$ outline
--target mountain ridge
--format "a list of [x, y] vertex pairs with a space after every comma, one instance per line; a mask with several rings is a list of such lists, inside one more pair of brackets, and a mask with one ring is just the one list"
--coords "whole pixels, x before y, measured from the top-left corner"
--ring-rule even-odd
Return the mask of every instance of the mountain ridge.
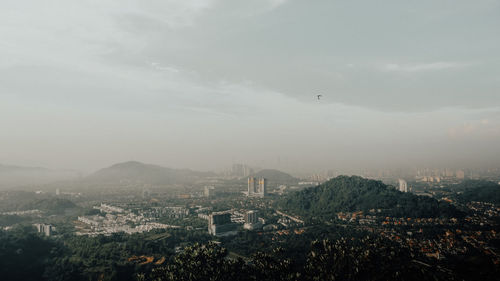
[[126, 182], [131, 183], [160, 184], [172, 184], [189, 183], [207, 177], [215, 175], [211, 172], [201, 172], [188, 169], [174, 169], [152, 164], [148, 164], [137, 161], [127, 161], [125, 162], [116, 163], [108, 167], [103, 168], [86, 177], [83, 181], [92, 181], [111, 182], [122, 183]]

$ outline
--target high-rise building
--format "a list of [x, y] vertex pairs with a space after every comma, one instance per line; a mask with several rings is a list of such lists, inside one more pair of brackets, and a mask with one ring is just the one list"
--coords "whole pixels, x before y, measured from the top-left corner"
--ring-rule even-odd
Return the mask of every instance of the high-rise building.
[[252, 210], [245, 213], [245, 223], [254, 223], [258, 222], [258, 211], [256, 211]]
[[236, 234], [236, 224], [231, 222], [231, 214], [224, 212], [216, 212], [218, 213], [213, 213], [209, 215], [208, 226], [208, 230], [209, 234], [219, 236], [227, 236]]
[[42, 224], [34, 224], [35, 228], [36, 228], [38, 233], [42, 233], [47, 236], [51, 236], [54, 230], [54, 227], [52, 225]]
[[60, 194], [60, 190], [58, 187], [56, 190], [56, 196], [59, 196]]
[[456, 172], [456, 178], [462, 180], [465, 178], [465, 172], [463, 170], [459, 170], [457, 171]]
[[253, 195], [256, 191], [256, 179], [253, 177], [249, 177], [248, 180], [248, 196], [253, 196]]
[[401, 179], [399, 179], [399, 191], [404, 192], [408, 192], [408, 188], [407, 183], [405, 180]]
[[143, 199], [147, 199], [150, 198], [151, 194], [150, 190], [146, 188], [145, 187], [142, 191], [142, 195]]
[[253, 171], [251, 168], [244, 164], [233, 164], [232, 168], [231, 169], [231, 174], [232, 176], [241, 177], [246, 177], [250, 175]]
[[257, 193], [261, 194], [261, 195], [263, 198], [266, 194], [267, 180], [264, 178], [260, 178], [258, 182], [258, 191]]
[[213, 186], [205, 186], [204, 189], [204, 196], [208, 198], [210, 198], [215, 196], [215, 187]]
[[253, 177], [249, 177], [248, 180], [248, 190], [247, 195], [250, 197], [265, 197], [265, 196], [267, 192], [267, 180], [264, 178], [260, 178], [257, 180]]
[[258, 213], [258, 211], [252, 210], [245, 213], [245, 222], [243, 228], [249, 230], [253, 230], [262, 228], [262, 223], [259, 218]]

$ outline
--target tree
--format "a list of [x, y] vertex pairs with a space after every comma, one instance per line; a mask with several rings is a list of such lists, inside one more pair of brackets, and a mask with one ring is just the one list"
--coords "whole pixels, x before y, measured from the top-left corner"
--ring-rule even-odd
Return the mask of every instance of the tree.
[[166, 266], [154, 269], [151, 276], [146, 277], [140, 276], [149, 280], [168, 281], [166, 280], [189, 281], [212, 281], [249, 280], [245, 274], [246, 268], [245, 264], [241, 259], [235, 260], [227, 259], [227, 250], [218, 246], [214, 243], [203, 245], [196, 243], [194, 245], [184, 248], [183, 252], [174, 257], [173, 261]]

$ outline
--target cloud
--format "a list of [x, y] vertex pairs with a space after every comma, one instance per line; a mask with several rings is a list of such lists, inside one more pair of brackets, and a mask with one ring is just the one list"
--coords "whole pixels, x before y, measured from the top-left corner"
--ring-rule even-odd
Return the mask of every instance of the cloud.
[[463, 68], [468, 64], [457, 62], [433, 62], [431, 63], [423, 63], [407, 64], [403, 64], [391, 63], [383, 65], [382, 70], [392, 72], [400, 72], [413, 73], [422, 72], [439, 71], [452, 69]]

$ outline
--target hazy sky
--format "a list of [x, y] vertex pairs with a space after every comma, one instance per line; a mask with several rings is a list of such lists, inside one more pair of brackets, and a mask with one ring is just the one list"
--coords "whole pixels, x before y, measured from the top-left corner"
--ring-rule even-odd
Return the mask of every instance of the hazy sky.
[[[174, 167], [187, 167], [206, 170], [223, 168], [237, 162], [292, 171], [352, 167], [394, 167], [399, 165], [458, 166], [500, 165], [500, 0], [347, 1], [247, 0], [0, 0], [0, 163], [8, 164], [92, 170], [120, 161], [134, 160]], [[315, 94], [323, 94], [323, 99], [318, 101]]]

